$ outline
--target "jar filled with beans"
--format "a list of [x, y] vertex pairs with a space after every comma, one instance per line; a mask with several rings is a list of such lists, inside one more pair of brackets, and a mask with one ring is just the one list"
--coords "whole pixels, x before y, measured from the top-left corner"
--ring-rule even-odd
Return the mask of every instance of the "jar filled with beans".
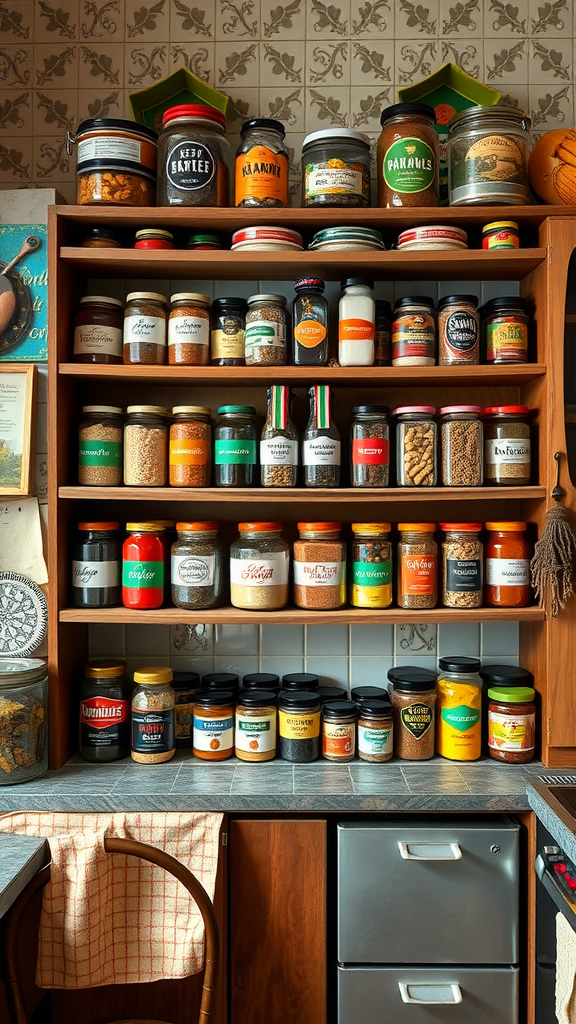
[[83, 416], [79, 430], [78, 480], [82, 486], [119, 486], [122, 481], [122, 456], [123, 416], [121, 407], [103, 406], [86, 406], [82, 408]]
[[461, 405], [444, 407], [439, 410], [440, 416], [442, 483], [449, 486], [477, 487], [483, 484], [483, 459], [484, 439], [483, 426], [480, 416], [481, 410], [479, 406]]
[[130, 486], [153, 487], [162, 487], [167, 483], [168, 460], [168, 428], [167, 424], [168, 410], [159, 406], [128, 406], [127, 412], [128, 416], [124, 429], [124, 484]]
[[398, 486], [437, 486], [437, 427], [435, 419], [436, 409], [429, 406], [404, 406], [393, 409], [393, 414], [396, 418], [396, 470]]
[[285, 365], [287, 361], [288, 316], [285, 296], [262, 293], [249, 297], [246, 318], [245, 343], [245, 365]]
[[288, 602], [289, 556], [289, 547], [280, 535], [284, 524], [271, 522], [238, 523], [240, 538], [230, 546], [230, 586], [231, 604], [235, 607], [246, 609], [275, 610], [284, 607]]
[[402, 297], [396, 301], [392, 324], [392, 366], [430, 366], [435, 364], [436, 354], [436, 325], [434, 315], [434, 302], [432, 298], [424, 296]]
[[438, 548], [433, 536], [436, 529], [436, 523], [399, 523], [400, 540], [398, 546], [398, 579], [397, 602], [399, 607], [407, 609], [418, 609], [435, 608], [437, 601], [438, 565]]
[[171, 486], [188, 487], [207, 487], [210, 483], [212, 452], [212, 440], [211, 413], [209, 407], [193, 406], [179, 406], [172, 409], [173, 422], [170, 428], [169, 449], [169, 482]]
[[219, 523], [208, 522], [180, 522], [176, 524], [178, 540], [171, 546], [171, 599], [174, 606], [190, 609], [211, 609], [219, 606], [222, 602], [223, 590], [224, 544], [218, 537]]
[[162, 294], [151, 292], [133, 292], [128, 294], [124, 314], [123, 343], [123, 358], [125, 364], [138, 365], [138, 364], [151, 365], [165, 364], [166, 357], [167, 300]]
[[392, 683], [391, 700], [394, 717], [394, 746], [396, 756], [401, 759], [414, 760], [427, 760], [433, 757], [435, 748], [435, 708], [437, 696], [437, 682], [435, 672], [411, 666], [394, 667], [388, 671], [388, 678]]
[[294, 602], [297, 607], [322, 610], [339, 608], [346, 603], [346, 551], [345, 542], [340, 538], [341, 524], [333, 522], [298, 523], [299, 538], [294, 544]]
[[257, 462], [257, 439], [259, 434], [255, 408], [251, 406], [238, 405], [220, 406], [215, 431], [215, 485], [222, 487], [245, 487], [254, 484]]
[[352, 525], [353, 538], [352, 547], [352, 583], [351, 604], [356, 607], [371, 608], [388, 608], [392, 602], [392, 546], [390, 540], [391, 523], [361, 523]]
[[473, 365], [479, 363], [480, 341], [480, 317], [478, 309], [478, 297], [469, 294], [447, 296], [439, 300], [437, 309], [438, 319], [439, 365]]
[[351, 426], [351, 482], [353, 487], [387, 487], [389, 482], [389, 407], [381, 405], [354, 406], [352, 412], [353, 418]]
[[479, 608], [483, 602], [483, 546], [479, 536], [482, 527], [481, 523], [441, 523], [440, 527], [444, 533], [442, 544], [442, 603], [445, 607], [462, 608]]
[[178, 365], [208, 365], [210, 361], [210, 300], [208, 296], [198, 293], [176, 293], [171, 296], [168, 323], [168, 363]]

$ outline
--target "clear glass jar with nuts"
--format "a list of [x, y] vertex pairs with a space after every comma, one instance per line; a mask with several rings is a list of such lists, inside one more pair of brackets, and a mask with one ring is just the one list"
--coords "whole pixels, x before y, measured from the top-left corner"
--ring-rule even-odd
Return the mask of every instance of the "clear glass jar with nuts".
[[483, 482], [483, 452], [484, 440], [483, 425], [480, 419], [481, 407], [468, 405], [442, 407], [439, 411], [440, 417], [442, 484], [451, 486], [479, 487]]
[[275, 385], [267, 390], [267, 417], [262, 432], [260, 444], [261, 484], [267, 487], [295, 487], [297, 480], [298, 452], [298, 436], [290, 416], [290, 390], [287, 386]]
[[479, 608], [483, 602], [483, 546], [478, 534], [483, 526], [479, 523], [441, 523], [440, 527], [445, 534], [442, 544], [442, 603], [445, 607], [464, 608]]
[[168, 411], [162, 406], [129, 406], [127, 410], [128, 417], [124, 430], [124, 484], [129, 486], [160, 487], [166, 485], [168, 465], [168, 430], [167, 423]]
[[397, 602], [399, 607], [407, 609], [419, 609], [434, 608], [437, 602], [438, 548], [433, 535], [436, 529], [436, 523], [399, 523], [398, 528], [400, 535], [397, 560], [398, 574]]
[[406, 406], [393, 409], [393, 414], [396, 418], [397, 486], [437, 486], [437, 427], [435, 419], [436, 408], [429, 406]]

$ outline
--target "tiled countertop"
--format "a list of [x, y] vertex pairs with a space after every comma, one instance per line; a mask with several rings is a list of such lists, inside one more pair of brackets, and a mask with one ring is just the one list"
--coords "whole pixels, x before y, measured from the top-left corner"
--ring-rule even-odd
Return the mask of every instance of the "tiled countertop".
[[[570, 859], [576, 864], [576, 835], [558, 815], [543, 796], [528, 784], [527, 794], [529, 805], [543, 825]], [[565, 774], [561, 769], [543, 769], [542, 776], [551, 777]], [[576, 770], [567, 768], [567, 774], [572, 777], [576, 776]]]
[[30, 880], [48, 859], [47, 845], [45, 839], [23, 836], [17, 836], [0, 833], [0, 918], [3, 916]]

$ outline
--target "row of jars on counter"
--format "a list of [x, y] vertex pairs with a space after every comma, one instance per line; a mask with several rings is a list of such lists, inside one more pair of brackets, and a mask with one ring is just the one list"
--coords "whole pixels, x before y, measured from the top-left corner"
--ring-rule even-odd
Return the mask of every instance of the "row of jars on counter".
[[[330, 360], [328, 303], [324, 296], [324, 281], [306, 277], [294, 283], [296, 293], [291, 317], [285, 296], [263, 292], [247, 298], [225, 297], [212, 301], [204, 294], [189, 292], [174, 293], [168, 301], [160, 292], [129, 292], [125, 303], [112, 297], [90, 295], [81, 298], [74, 329], [74, 357], [77, 362], [140, 365], [217, 365], [222, 366], [287, 365], [327, 366]], [[494, 298], [479, 308], [478, 296], [469, 294], [450, 295], [439, 300], [435, 314], [434, 300], [427, 296], [408, 296], [397, 298], [393, 312], [389, 301], [374, 299], [374, 281], [360, 277], [350, 277], [342, 281], [338, 315], [338, 362], [341, 367], [458, 365], [493, 364], [520, 364], [528, 362], [529, 324], [526, 301], [517, 295]]]
[[[223, 761], [235, 754], [241, 761], [262, 762], [278, 757], [293, 763], [309, 763], [321, 757], [334, 762], [349, 762], [356, 757], [375, 764], [389, 761], [395, 756], [404, 760], [429, 760], [435, 753], [454, 761], [478, 760], [485, 747], [492, 758], [511, 763], [527, 762], [534, 757], [536, 706], [531, 674], [521, 668], [493, 665], [482, 669], [479, 659], [447, 656], [439, 660], [439, 674], [410, 665], [388, 669], [389, 688], [362, 685], [352, 689], [350, 701], [345, 688], [319, 685], [319, 677], [312, 673], [290, 673], [280, 678], [273, 673], [254, 673], [244, 676], [242, 690], [234, 673], [208, 673], [201, 680], [195, 672], [173, 674], [169, 667], [140, 668], [134, 674], [134, 688], [129, 685], [124, 661], [96, 661], [87, 664], [80, 688], [79, 712], [80, 754], [91, 762], [106, 763], [129, 755], [139, 763], [160, 763], [172, 759], [177, 748], [190, 749], [199, 760]], [[487, 686], [488, 708], [483, 708], [483, 686]]]
[[[172, 524], [151, 522], [126, 524], [128, 535], [121, 547], [118, 522], [79, 523], [72, 564], [72, 603], [78, 607], [108, 607], [121, 604], [132, 609], [156, 609], [171, 601], [175, 607], [196, 610], [216, 608], [225, 600], [225, 576], [228, 569], [231, 606], [248, 610], [270, 611], [285, 608], [290, 598], [290, 546], [281, 535], [285, 526], [274, 522], [238, 523], [239, 537], [230, 545], [229, 560], [216, 522], [176, 522], [177, 540], [172, 544]], [[488, 522], [486, 553], [479, 535], [483, 528], [481, 523], [440, 523], [443, 535], [440, 554], [434, 535], [437, 523], [398, 523], [396, 602], [401, 609], [435, 608], [439, 598], [443, 607], [474, 609], [486, 604], [495, 607], [524, 607], [530, 603], [530, 548], [525, 536], [525, 522]], [[347, 603], [346, 541], [341, 538], [342, 524], [335, 522], [298, 523], [299, 539], [294, 542], [292, 553], [292, 598], [296, 607], [313, 610], [338, 609]], [[353, 607], [383, 609], [393, 603], [393, 550], [390, 523], [353, 523], [348, 575], [350, 603]]]

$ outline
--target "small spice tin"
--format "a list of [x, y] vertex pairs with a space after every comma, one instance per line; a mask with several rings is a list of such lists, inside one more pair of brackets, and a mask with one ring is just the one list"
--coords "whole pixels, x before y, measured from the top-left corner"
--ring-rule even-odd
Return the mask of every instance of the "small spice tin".
[[341, 128], [332, 128], [311, 133], [304, 138], [302, 150], [302, 203], [303, 207], [334, 206], [368, 207], [370, 203], [370, 138], [362, 133]]
[[232, 242], [231, 249], [235, 251], [286, 251], [303, 250], [303, 239], [300, 233], [291, 229], [281, 227], [261, 226], [253, 226], [237, 230], [232, 236]]
[[145, 250], [174, 250], [174, 239], [173, 235], [169, 230], [148, 228], [139, 230], [135, 234], [135, 239], [134, 248]]
[[239, 691], [235, 715], [235, 754], [240, 760], [252, 762], [270, 761], [275, 757], [277, 740], [277, 696], [274, 692], [253, 688]]
[[209, 691], [200, 693], [195, 699], [193, 707], [193, 754], [200, 759], [214, 761], [220, 761], [231, 757], [234, 749], [234, 697], [231, 691]]
[[495, 250], [516, 249], [520, 249], [520, 236], [518, 223], [513, 221], [498, 221], [486, 224], [483, 228], [482, 233], [482, 248], [486, 250]]
[[320, 753], [320, 701], [318, 693], [302, 690], [281, 690], [279, 694], [278, 733], [278, 755], [284, 760], [295, 763], [308, 763], [317, 759]]
[[[376, 696], [368, 696], [359, 702], [359, 713], [357, 727], [357, 745], [358, 755], [361, 760], [373, 763], [383, 763], [391, 760], [393, 756], [393, 717], [392, 706], [388, 700], [380, 699]], [[375, 689], [383, 697], [386, 692], [375, 687], [365, 687], [360, 689]]]
[[397, 248], [401, 251], [436, 250], [462, 250], [468, 248], [468, 236], [465, 230], [452, 225], [425, 225], [407, 229], [399, 234]]
[[224, 544], [218, 537], [219, 524], [215, 522], [206, 522], [180, 522], [176, 524], [178, 539], [171, 547], [171, 598], [174, 606], [189, 609], [209, 609], [217, 607], [222, 602], [223, 593]]
[[520, 406], [497, 406], [485, 408], [483, 412], [484, 424], [484, 437], [485, 483], [492, 485], [525, 485], [530, 483], [531, 473], [531, 450], [530, 427], [528, 421], [529, 407]]
[[520, 687], [511, 686], [503, 688], [488, 688], [488, 751], [491, 758], [508, 763], [523, 763], [533, 760], [535, 753], [535, 738], [536, 716], [535, 691], [532, 687]]
[[400, 759], [417, 760], [427, 760], [433, 757], [435, 748], [435, 708], [437, 696], [436, 689], [436, 675], [431, 671], [411, 666], [391, 668], [387, 674], [392, 685], [391, 700], [394, 718], [394, 741], [395, 753]]
[[73, 350], [75, 361], [81, 363], [122, 364], [123, 318], [124, 303], [112, 297], [91, 295], [80, 298], [80, 307], [75, 318]]
[[511, 364], [528, 362], [529, 320], [526, 310], [526, 300], [518, 296], [509, 296], [492, 299], [482, 307], [482, 326], [485, 342], [486, 362], [490, 364]]
[[354, 759], [356, 747], [356, 722], [358, 715], [358, 709], [356, 705], [347, 700], [333, 700], [322, 705], [322, 756], [328, 760], [343, 763]]

